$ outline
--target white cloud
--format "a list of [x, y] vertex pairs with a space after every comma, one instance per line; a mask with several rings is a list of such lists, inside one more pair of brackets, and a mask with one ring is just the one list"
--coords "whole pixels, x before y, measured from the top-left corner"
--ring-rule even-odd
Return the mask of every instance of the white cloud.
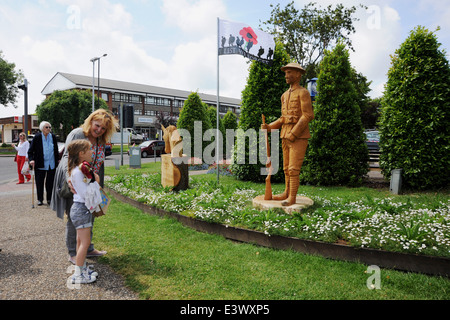
[[[18, 8], [14, 9], [6, 7], [1, 9], [0, 14], [9, 16], [11, 20], [18, 18], [28, 22], [36, 28], [12, 30], [11, 37], [22, 40], [17, 44], [5, 39], [0, 34], [0, 42], [9, 44], [3, 47], [12, 61], [17, 61], [17, 67], [23, 69], [29, 81], [29, 113], [34, 112], [36, 105], [41, 103], [44, 98], [40, 92], [49, 80], [58, 72], [66, 72], [90, 76], [94, 70], [90, 58], [107, 53], [107, 57], [101, 59], [101, 77], [112, 79], [200, 92], [214, 93], [216, 89], [216, 67], [217, 63], [216, 38], [216, 16], [226, 16], [226, 9], [221, 0], [202, 0], [198, 1], [178, 0], [164, 1], [162, 11], [166, 15], [166, 21], [174, 23], [173, 27], [176, 34], [180, 29], [186, 37], [180, 38], [173, 42], [169, 38], [164, 43], [153, 34], [160, 32], [161, 25], [154, 25], [148, 21], [142, 22], [136, 21], [125, 5], [112, 3], [108, 0], [91, 1], [85, 0], [57, 0], [57, 4], [42, 0], [39, 4], [27, 7], [25, 15]], [[221, 94], [240, 92], [245, 84], [246, 71], [225, 75], [222, 87], [229, 86], [233, 89], [224, 90]], [[157, 58], [148, 44], [168, 47], [169, 54], [162, 58]], [[150, 30], [148, 37], [139, 42], [134, 31], [143, 29]], [[19, 99], [14, 115], [21, 115], [23, 111], [23, 99]], [[9, 116], [13, 109], [0, 108], [0, 117]], [[45, 21], [45, 32], [38, 32], [43, 28], [41, 20]], [[6, 24], [0, 21], [0, 28]], [[241, 57], [238, 65], [245, 60]], [[231, 62], [224, 62], [228, 67]]]
[[351, 37], [355, 52], [350, 53], [352, 64], [358, 72], [360, 72], [372, 82], [370, 96], [374, 97], [378, 97], [382, 95], [384, 83], [387, 79], [386, 76], [390, 66], [390, 55], [394, 54], [399, 44], [399, 40], [401, 32], [400, 23], [400, 16], [396, 10], [388, 6], [379, 7], [375, 6], [366, 12], [367, 16], [359, 21], [356, 25], [356, 33]]
[[227, 12], [222, 0], [163, 0], [162, 12], [166, 15], [166, 23], [169, 25], [174, 25], [184, 32], [190, 34], [195, 34], [208, 37], [217, 33], [216, 21], [217, 17], [222, 16]]

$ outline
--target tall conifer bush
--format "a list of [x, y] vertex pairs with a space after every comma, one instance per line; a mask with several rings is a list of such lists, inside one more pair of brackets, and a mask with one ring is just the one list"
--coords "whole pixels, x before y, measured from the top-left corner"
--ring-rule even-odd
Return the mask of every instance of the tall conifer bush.
[[[242, 93], [242, 102], [238, 128], [245, 132], [252, 129], [256, 131], [258, 142], [265, 137], [258, 138], [262, 122], [262, 113], [266, 118], [266, 124], [274, 121], [281, 116], [281, 96], [288, 88], [281, 67], [290, 62], [287, 54], [282, 44], [277, 42], [274, 54], [274, 58], [272, 66], [267, 65], [256, 61], [251, 62], [247, 84]], [[236, 142], [233, 158], [234, 162], [232, 166], [232, 170], [239, 180], [256, 181], [262, 182], [266, 177], [260, 174], [260, 170], [266, 164], [260, 163], [258, 155], [258, 164], [249, 164], [249, 153], [250, 147], [253, 153], [259, 148], [258, 144], [249, 146], [249, 139], [245, 139], [245, 144], [241, 146]], [[282, 167], [281, 140], [280, 143], [279, 168], [277, 176], [273, 177], [272, 181], [276, 181], [284, 178]], [[245, 148], [246, 164], [237, 164], [237, 153], [243, 151], [236, 148]], [[237, 140], [240, 140], [238, 135]]]
[[[217, 129], [217, 108], [215, 107], [206, 105], [205, 107], [206, 107], [209, 119], [210, 119], [211, 127], [213, 129]], [[224, 154], [225, 155], [226, 151], [225, 146], [226, 148], [226, 133], [223, 121], [219, 114], [219, 131], [221, 132], [222, 136], [222, 144], [221, 142], [222, 150], [222, 159]], [[217, 154], [213, 154], [210, 156], [213, 156], [215, 160], [216, 158], [217, 160]], [[216, 142], [215, 137], [211, 139], [211, 144], [214, 140]]]
[[358, 94], [354, 86], [354, 71], [351, 67], [348, 52], [344, 44], [340, 43], [331, 51], [327, 51], [321, 64], [317, 85], [318, 95], [314, 107], [315, 119], [310, 123], [311, 137], [301, 174], [301, 181], [317, 185], [343, 185], [352, 186], [359, 185], [368, 171], [368, 151], [365, 141], [365, 137], [361, 120]]
[[[203, 142], [203, 136], [206, 130], [212, 128], [209, 116], [208, 117], [207, 106], [202, 101], [200, 97], [197, 92], [192, 92], [188, 97], [183, 106], [181, 110], [179, 118], [177, 122], [177, 129], [184, 129], [189, 131], [191, 140], [190, 139], [190, 143], [191, 157], [197, 156], [194, 153], [194, 146], [195, 142], [202, 143], [202, 156], [204, 148], [211, 142]], [[201, 122], [202, 126], [202, 135], [200, 138], [199, 136], [195, 137], [194, 132], [194, 125], [196, 121]], [[187, 152], [186, 147], [189, 143], [185, 142], [185, 137], [183, 137], [185, 154]], [[195, 138], [198, 141], [194, 141]]]
[[389, 177], [393, 169], [403, 169], [403, 186], [415, 189], [437, 188], [448, 186], [450, 174], [450, 78], [450, 70], [445, 51], [440, 49], [441, 45], [438, 41], [436, 35], [423, 27], [419, 26], [410, 32], [409, 36], [392, 57], [391, 65], [386, 86], [380, 123], [380, 146], [382, 150], [380, 158], [380, 166], [384, 175]]

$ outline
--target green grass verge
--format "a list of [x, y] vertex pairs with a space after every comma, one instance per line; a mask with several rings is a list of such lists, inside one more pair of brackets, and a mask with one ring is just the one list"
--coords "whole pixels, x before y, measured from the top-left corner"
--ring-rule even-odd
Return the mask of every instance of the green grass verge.
[[363, 300], [384, 299], [392, 300], [417, 299], [450, 299], [450, 279], [382, 269], [380, 275], [381, 289], [368, 290], [367, 283], [371, 274], [367, 272], [367, 266], [356, 263], [336, 261], [291, 251], [275, 250], [242, 243], [236, 243], [219, 236], [197, 232], [172, 219], [151, 216], [131, 206], [117, 201], [113, 199], [107, 215], [96, 220], [94, 239], [97, 247], [109, 251], [100, 261], [110, 264], [113, 269], [124, 276], [129, 287], [138, 293], [142, 299], [211, 299], [264, 300], [343, 299], [348, 300], [359, 299]]
[[[211, 235], [195, 231], [172, 219], [151, 216], [129, 205], [117, 201], [113, 198], [107, 215], [96, 220], [94, 239], [97, 248], [109, 251], [100, 261], [111, 265], [113, 269], [124, 276], [128, 286], [139, 294], [141, 299], [161, 299], [168, 300], [181, 299], [216, 300], [220, 299], [241, 300], [402, 300], [410, 299], [421, 300], [448, 300], [450, 296], [450, 279], [441, 277], [383, 269], [380, 273], [380, 289], [369, 289], [367, 285], [373, 274], [368, 271], [368, 266], [356, 263], [337, 261], [291, 251], [276, 250], [243, 243], [237, 243], [216, 235]], [[363, 188], [321, 188], [302, 185], [303, 190], [312, 191], [319, 196], [344, 197], [350, 200], [357, 200], [364, 196], [376, 197], [391, 196], [388, 190]], [[106, 168], [106, 175], [113, 175], [131, 172], [136, 173], [159, 172], [160, 163], [142, 164], [142, 169], [130, 169], [124, 166], [118, 171], [111, 167]], [[436, 194], [432, 193], [408, 194], [424, 203], [434, 203]], [[258, 188], [254, 184], [237, 181], [231, 177], [220, 177], [220, 185], [245, 184]], [[203, 175], [201, 179], [215, 181], [216, 175]], [[274, 185], [274, 192], [282, 191], [284, 185]], [[262, 192], [265, 187], [260, 185]]]

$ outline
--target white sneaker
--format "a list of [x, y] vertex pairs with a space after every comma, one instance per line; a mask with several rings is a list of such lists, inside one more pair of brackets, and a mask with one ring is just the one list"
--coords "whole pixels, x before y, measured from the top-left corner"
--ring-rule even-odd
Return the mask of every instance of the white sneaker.
[[84, 269], [83, 267], [82, 273], [84, 273], [92, 277], [92, 276], [94, 277], [98, 277], [98, 273], [96, 271], [89, 269], [94, 266], [90, 265], [87, 265]]
[[85, 273], [81, 273], [80, 275], [73, 275], [71, 276], [71, 280], [72, 284], [86, 284], [91, 283], [96, 281], [96, 277], [95, 276], [91, 276]]

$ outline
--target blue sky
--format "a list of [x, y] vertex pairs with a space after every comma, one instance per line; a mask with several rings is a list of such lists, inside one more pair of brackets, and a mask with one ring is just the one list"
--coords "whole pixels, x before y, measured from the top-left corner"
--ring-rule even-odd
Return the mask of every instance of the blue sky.
[[[42, 89], [58, 71], [92, 76], [91, 58], [108, 53], [101, 61], [101, 77], [184, 90], [216, 94], [217, 80], [217, 52], [216, 48], [217, 18], [246, 23], [256, 28], [270, 17], [270, 4], [280, 3], [283, 7], [291, 1], [259, 0], [91, 0], [0, 0], [0, 48], [5, 59], [16, 64], [17, 69], [22, 69], [30, 83], [29, 100], [29, 113], [34, 112], [36, 106], [43, 101]], [[447, 52], [450, 46], [450, 8], [448, 0], [342, 0], [345, 7], [361, 3], [369, 7], [368, 11], [360, 9], [357, 14], [356, 32], [352, 37], [355, 52], [351, 52], [351, 64], [372, 82], [372, 97], [381, 96], [390, 64], [390, 57], [405, 39], [414, 27], [421, 25], [433, 31], [440, 26], [437, 36]], [[239, 98], [245, 86], [248, 73], [248, 61], [240, 56], [220, 56], [220, 95]], [[16, 102], [17, 108], [0, 106], [0, 117], [23, 114], [23, 97]], [[317, 5], [324, 7], [338, 2], [327, 0], [316, 0]], [[297, 8], [302, 9], [309, 1], [295, 0]]]

